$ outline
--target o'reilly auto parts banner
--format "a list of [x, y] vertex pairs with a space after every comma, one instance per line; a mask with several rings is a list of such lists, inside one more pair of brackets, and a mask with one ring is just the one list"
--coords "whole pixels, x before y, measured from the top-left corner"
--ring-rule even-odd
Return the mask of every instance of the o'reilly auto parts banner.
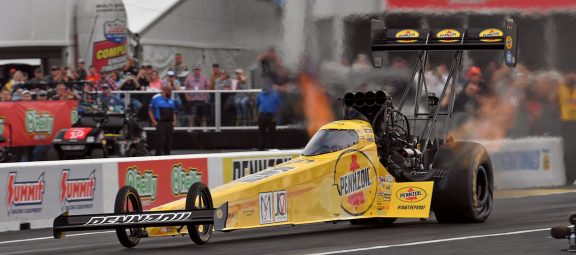
[[74, 214], [82, 214], [102, 212], [103, 189], [101, 164], [86, 164], [84, 165], [73, 165], [69, 167], [55, 166], [34, 166], [7, 168], [0, 171], [0, 183], [2, 183], [0, 191], [0, 199], [4, 199], [0, 202], [0, 221], [25, 220], [32, 220], [53, 218], [67, 210]]
[[251, 157], [224, 157], [222, 162], [223, 170], [223, 178], [224, 183], [226, 183], [243, 177], [252, 174], [259, 172], [265, 169], [276, 165], [288, 161], [297, 156], [297, 154], [288, 154], [286, 155], [263, 156]]
[[24, 146], [52, 144], [52, 141], [57, 132], [62, 129], [71, 127], [72, 123], [76, 121], [77, 115], [77, 101], [56, 101], [34, 102], [23, 102], [4, 102], [0, 103], [0, 135], [9, 140], [9, 146]]
[[201, 182], [208, 185], [207, 162], [207, 158], [199, 158], [195, 159], [180, 159], [122, 162], [118, 162], [119, 188], [127, 184], [136, 188], [142, 200], [143, 206], [145, 210], [185, 197], [190, 186], [196, 182]]

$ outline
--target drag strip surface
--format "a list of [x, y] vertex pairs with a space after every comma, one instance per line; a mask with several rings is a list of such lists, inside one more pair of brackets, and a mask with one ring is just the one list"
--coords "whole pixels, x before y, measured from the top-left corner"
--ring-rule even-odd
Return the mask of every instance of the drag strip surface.
[[194, 245], [187, 236], [142, 239], [136, 249], [124, 249], [117, 241], [114, 233], [109, 231], [86, 235], [78, 235], [59, 240], [52, 240], [50, 229], [0, 233], [0, 254], [159, 254], [233, 254], [237, 255], [274, 254], [428, 254], [562, 254], [561, 249], [567, 248], [567, 241], [550, 239], [548, 228], [558, 225], [565, 226], [569, 224], [567, 219], [571, 211], [576, 211], [576, 193], [554, 194], [550, 195], [507, 198], [496, 199], [493, 213], [488, 222], [481, 224], [437, 224], [433, 218], [427, 221], [411, 220], [402, 220], [389, 226], [357, 226], [346, 223], [330, 224], [316, 224], [292, 227], [279, 227], [256, 230], [245, 230], [226, 233], [215, 233], [209, 244], [202, 246]]

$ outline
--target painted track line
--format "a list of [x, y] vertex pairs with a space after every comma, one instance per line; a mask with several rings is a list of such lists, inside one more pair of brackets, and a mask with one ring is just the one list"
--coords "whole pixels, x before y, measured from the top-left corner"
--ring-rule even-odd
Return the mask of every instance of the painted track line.
[[[34, 241], [52, 239], [54, 239], [53, 235], [48, 237], [44, 237], [25, 239], [16, 240], [4, 241], [0, 241], [0, 245], [6, 244], [17, 243]], [[83, 233], [71, 234], [65, 236], [67, 237], [84, 236], [89, 235], [102, 234], [111, 233], [115, 233], [115, 229], [114, 231], [107, 231], [93, 232]]]
[[491, 234], [480, 235], [464, 236], [451, 238], [423, 241], [406, 243], [386, 245], [359, 248], [339, 250], [325, 252], [315, 253], [311, 253], [307, 255], [326, 255], [347, 253], [368, 251], [373, 250], [385, 249], [399, 247], [415, 246], [419, 245], [440, 243], [447, 242], [465, 240], [482, 238], [514, 235], [546, 231], [550, 230], [550, 228], [543, 228], [541, 229], [536, 229], [507, 232]]

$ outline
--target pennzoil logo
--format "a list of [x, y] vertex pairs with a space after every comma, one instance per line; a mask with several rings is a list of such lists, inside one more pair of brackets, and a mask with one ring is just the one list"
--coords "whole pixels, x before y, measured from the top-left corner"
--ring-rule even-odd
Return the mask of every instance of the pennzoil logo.
[[425, 199], [427, 195], [426, 193], [423, 189], [416, 187], [406, 187], [397, 191], [396, 195], [398, 199], [404, 202], [417, 202], [421, 201]]
[[374, 202], [378, 187], [376, 176], [377, 176], [375, 168], [369, 157], [361, 152], [355, 152], [355, 153], [345, 155], [339, 158], [336, 164], [336, 173], [335, 180], [341, 200], [341, 206], [344, 211], [351, 215], [361, 215], [368, 211]]
[[185, 220], [189, 219], [192, 213], [190, 212], [168, 212], [164, 213], [153, 213], [139, 214], [123, 215], [101, 216], [92, 216], [85, 225], [97, 225], [120, 224], [131, 224], [147, 222], [176, 222]]
[[19, 206], [38, 205], [42, 204], [43, 200], [43, 196], [45, 191], [45, 187], [44, 172], [41, 173], [39, 177], [35, 180], [31, 181], [24, 181], [16, 182], [17, 172], [10, 172], [8, 176], [7, 185], [7, 190], [6, 203], [9, 215], [11, 213], [13, 208]]
[[[437, 39], [438, 38], [456, 38], [461, 36], [461, 34], [458, 30], [452, 29], [445, 29], [440, 31], [436, 34]], [[459, 40], [457, 39], [453, 39], [449, 40], [438, 40], [441, 42], [456, 42]]]
[[37, 112], [33, 109], [29, 109], [26, 111], [25, 124], [26, 132], [30, 134], [48, 134], [48, 135], [52, 134], [53, 129], [54, 125], [54, 116], [48, 112]]
[[201, 182], [201, 178], [202, 176], [200, 172], [198, 172], [196, 168], [190, 168], [186, 170], [181, 163], [172, 165], [171, 178], [171, 185], [172, 195], [177, 196], [186, 195], [190, 186], [197, 182]]
[[485, 42], [499, 42], [503, 40], [501, 39], [483, 39], [481, 38], [492, 37], [502, 37], [503, 35], [503, 34], [502, 30], [498, 29], [490, 28], [491, 29], [486, 29], [482, 31], [479, 33], [480, 41]]
[[88, 201], [93, 201], [96, 185], [95, 170], [92, 171], [90, 175], [86, 178], [79, 178], [73, 179], [69, 178], [70, 172], [69, 168], [62, 171], [60, 183], [60, 199], [61, 207], [65, 208], [68, 203]]
[[395, 34], [395, 38], [414, 38], [414, 40], [397, 40], [397, 42], [406, 43], [416, 42], [419, 37], [419, 32], [415, 30], [409, 29], [406, 29], [399, 31]]
[[144, 200], [150, 200], [155, 201], [157, 197], [157, 192], [158, 176], [151, 170], [145, 170], [142, 174], [138, 170], [136, 166], [129, 168], [126, 174], [125, 184], [133, 187], [137, 190], [140, 197]]
[[505, 43], [506, 47], [508, 50], [512, 49], [513, 45], [513, 40], [511, 36], [507, 36], [506, 39]]

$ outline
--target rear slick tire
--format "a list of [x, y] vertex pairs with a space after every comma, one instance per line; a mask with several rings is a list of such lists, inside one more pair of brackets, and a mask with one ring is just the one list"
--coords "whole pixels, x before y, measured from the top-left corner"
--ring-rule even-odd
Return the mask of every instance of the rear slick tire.
[[[115, 201], [114, 213], [119, 214], [131, 212], [142, 212], [142, 206], [140, 198], [138, 193], [136, 189], [130, 186], [123, 186], [118, 192]], [[144, 230], [141, 228], [117, 228], [116, 231], [117, 237], [120, 243], [125, 247], [130, 248], [135, 247], [139, 243], [140, 239], [139, 234]]]
[[[186, 199], [186, 210], [189, 211], [200, 209], [213, 209], [213, 203], [212, 199], [211, 194], [207, 186], [200, 182], [195, 182], [197, 183], [192, 184], [188, 191]], [[187, 227], [189, 236], [193, 242], [199, 245], [202, 245], [207, 243], [211, 237], [213, 229], [213, 224], [206, 224], [200, 225], [188, 224]]]
[[447, 171], [447, 175], [442, 179], [435, 183], [432, 201], [432, 207], [438, 223], [480, 223], [486, 221], [491, 213], [493, 204], [493, 176], [492, 165], [488, 154], [485, 148], [481, 145], [477, 143], [467, 142], [453, 142], [442, 146], [439, 150], [438, 155], [434, 164], [434, 168]]

